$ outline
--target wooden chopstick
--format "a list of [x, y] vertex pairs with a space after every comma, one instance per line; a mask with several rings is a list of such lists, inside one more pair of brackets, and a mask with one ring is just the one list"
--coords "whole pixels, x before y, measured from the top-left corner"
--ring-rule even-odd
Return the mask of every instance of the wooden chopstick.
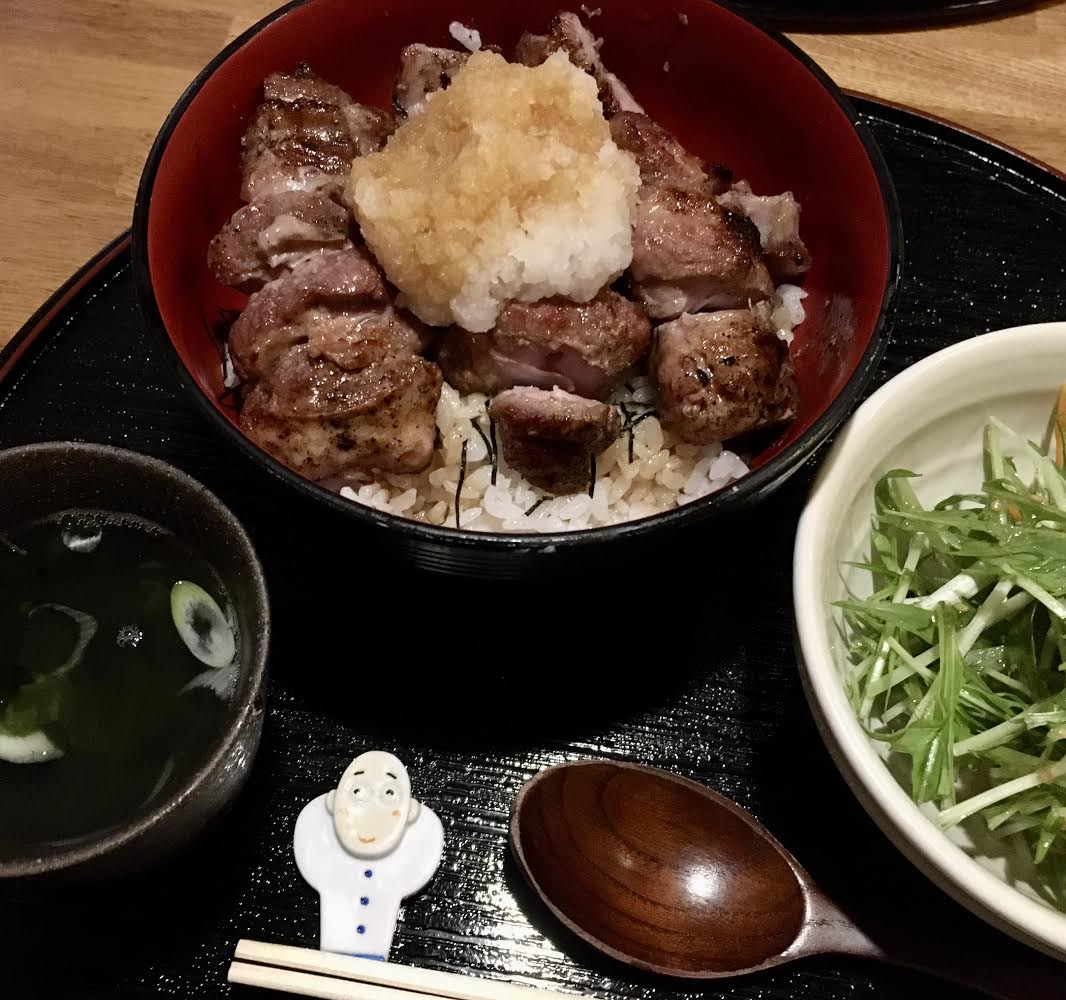
[[333, 1000], [424, 1000], [429, 997], [457, 1000], [573, 1000], [575, 995], [428, 969], [406, 966], [301, 948], [243, 939], [238, 942], [228, 976], [230, 982]]
[[234, 961], [230, 966], [227, 979], [230, 983], [262, 988], [326, 1000], [411, 1000], [425, 995], [332, 977]]

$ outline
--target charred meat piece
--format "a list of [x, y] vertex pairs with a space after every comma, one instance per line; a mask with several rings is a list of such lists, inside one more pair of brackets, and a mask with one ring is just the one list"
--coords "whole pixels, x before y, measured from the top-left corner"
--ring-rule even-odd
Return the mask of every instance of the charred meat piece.
[[532, 303], [512, 302], [501, 311], [491, 335], [497, 356], [504, 355], [511, 365], [503, 368], [505, 386], [526, 384], [515, 377], [514, 366], [525, 366], [545, 372], [554, 385], [592, 399], [606, 398], [624, 372], [642, 358], [650, 345], [651, 329], [647, 317], [639, 307], [614, 291], [604, 289], [587, 303], [576, 303], [564, 298], [555, 297]]
[[276, 73], [269, 76], [264, 84], [265, 101], [257, 108], [242, 140], [242, 198], [249, 202], [284, 191], [303, 190], [338, 191], [342, 188], [353, 158], [381, 148], [394, 126], [390, 118], [381, 112], [356, 103], [341, 89], [320, 79], [302, 64], [293, 75]]
[[739, 307], [765, 299], [772, 293], [773, 283], [798, 278], [810, 267], [810, 256], [799, 235], [799, 206], [790, 192], [772, 197], [755, 197], [746, 181], [730, 187], [731, 173], [726, 167], [711, 168], [690, 153], [667, 131], [645, 115], [622, 111], [611, 118], [610, 125], [615, 144], [633, 154], [640, 170], [642, 183], [634, 229], [634, 258], [631, 269], [638, 294], [653, 317], [663, 319], [706, 308], [718, 309]]
[[605, 114], [610, 116], [620, 111], [643, 112], [642, 108], [622, 82], [604, 67], [599, 54], [599, 42], [575, 13], [565, 12], [557, 15], [553, 20], [548, 35], [542, 36], [526, 33], [518, 41], [515, 51], [515, 61], [530, 66], [541, 65], [553, 52], [561, 50], [566, 52], [572, 63], [592, 75], [597, 83]]
[[360, 311], [350, 308], [338, 310], [310, 310], [298, 317], [294, 324], [304, 327], [312, 356], [326, 358], [347, 372], [360, 370], [386, 354], [409, 355], [423, 354], [433, 338], [433, 331], [410, 313], [391, 306]]
[[812, 257], [799, 234], [800, 206], [791, 191], [771, 196], [758, 196], [753, 193], [748, 182], [741, 181], [717, 198], [724, 207], [747, 216], [757, 227], [768, 268], [775, 282], [792, 281], [809, 271]]
[[515, 47], [513, 61], [520, 64], [532, 67], [538, 66], [546, 60], [558, 46], [553, 47], [547, 35], [542, 35], [526, 32], [518, 40]]
[[421, 472], [432, 459], [436, 432], [436, 409], [442, 382], [439, 368], [419, 356], [388, 353], [357, 371], [345, 371], [327, 359], [313, 357], [310, 344], [290, 349], [280, 360], [270, 378], [256, 384], [245, 399], [240, 416], [241, 427], [250, 439], [296, 472], [312, 480], [326, 479], [354, 469], [399, 473]]
[[292, 345], [309, 339], [306, 324], [295, 321], [310, 310], [333, 311], [363, 311], [388, 306], [389, 298], [383, 276], [366, 255], [355, 249], [322, 252], [306, 258], [285, 275], [270, 282], [252, 296], [230, 331], [229, 350], [237, 373], [244, 381], [267, 377], [283, 352]]
[[592, 461], [616, 439], [621, 429], [621, 419], [615, 407], [569, 393], [557, 388], [550, 390], [528, 387], [508, 389], [494, 398], [488, 411], [496, 424], [503, 456], [508, 465], [522, 474], [532, 484], [552, 494], [568, 494], [586, 489], [592, 477]]
[[710, 169], [704, 161], [689, 153], [673, 135], [645, 114], [627, 111], [613, 115], [609, 123], [613, 140], [617, 146], [633, 155], [640, 171], [643, 186], [668, 186], [676, 189], [719, 195], [728, 189], [731, 176], [729, 169], [721, 165]]
[[343, 117], [355, 156], [362, 156], [381, 148], [395, 127], [394, 122], [382, 111], [355, 102], [344, 90], [321, 79], [305, 64], [301, 64], [294, 74], [273, 73], [264, 82], [264, 101], [296, 106], [330, 108], [336, 108]]
[[554, 386], [594, 399], [607, 398], [622, 373], [641, 359], [650, 344], [651, 330], [646, 316], [638, 306], [613, 291], [604, 290], [588, 303], [576, 303], [558, 296], [533, 303], [512, 302], [500, 312], [495, 328], [486, 333], [471, 333], [455, 325], [443, 333], [436, 356], [450, 384], [462, 392], [483, 392], [491, 394], [521, 384], [549, 389]]
[[209, 265], [218, 282], [251, 292], [287, 271], [291, 265], [311, 253], [326, 248], [339, 249], [349, 244], [350, 216], [341, 204], [318, 192], [289, 191], [267, 196], [238, 210], [211, 243], [208, 252]]
[[405, 47], [401, 53], [401, 70], [394, 86], [392, 104], [397, 119], [404, 119], [418, 114], [424, 107], [429, 94], [446, 88], [453, 77], [469, 58], [469, 52], [428, 46], [419, 42]]
[[[433, 358], [441, 368], [446, 381], [461, 394], [480, 392], [490, 395], [516, 384], [542, 385], [552, 377], [539, 369], [500, 372], [511, 364], [506, 357], [494, 353], [492, 332], [474, 333], [456, 325], [445, 329], [438, 337]], [[526, 375], [516, 383], [511, 377]]]
[[775, 288], [762, 258], [758, 230], [747, 218], [725, 209], [709, 194], [668, 187], [642, 187], [634, 222], [631, 273], [637, 293], [652, 317], [665, 319], [706, 308], [717, 309], [737, 308], [769, 298]]
[[689, 444], [704, 444], [725, 440], [793, 419], [797, 411], [797, 384], [788, 349], [762, 318], [745, 309], [682, 316], [657, 328], [648, 372], [658, 388], [661, 418]]
[[311, 359], [325, 358], [346, 371], [359, 371], [388, 354], [411, 355], [422, 353], [430, 332], [415, 317], [391, 306], [359, 309], [351, 306], [315, 307], [304, 310], [284, 325], [262, 330], [254, 348], [260, 376], [269, 377], [285, 353], [294, 346], [307, 345]]

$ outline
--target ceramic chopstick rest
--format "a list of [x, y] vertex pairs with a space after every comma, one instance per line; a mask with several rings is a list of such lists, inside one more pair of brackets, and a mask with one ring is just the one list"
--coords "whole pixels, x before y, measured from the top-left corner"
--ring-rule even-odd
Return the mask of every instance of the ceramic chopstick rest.
[[371, 750], [358, 756], [346, 769], [336, 788], [305, 805], [298, 818], [294, 830], [294, 853], [299, 872], [320, 896], [320, 950], [387, 960], [401, 901], [424, 887], [436, 871], [443, 852], [443, 828], [437, 815], [413, 798], [407, 769], [393, 754]]

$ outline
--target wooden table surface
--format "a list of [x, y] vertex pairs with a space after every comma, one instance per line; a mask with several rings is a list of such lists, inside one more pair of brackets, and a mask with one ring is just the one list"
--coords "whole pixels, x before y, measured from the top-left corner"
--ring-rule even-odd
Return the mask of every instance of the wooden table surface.
[[[146, 153], [167, 111], [196, 72], [230, 39], [279, 4], [280, 0], [0, 0], [0, 163], [7, 234], [0, 249], [0, 343], [1, 347], [46, 297], [101, 246], [129, 225], [134, 194]], [[1066, 171], [1066, 4], [1054, 1], [994, 20], [928, 29], [866, 33], [794, 34], [795, 39], [844, 87], [906, 104], [972, 127]]]

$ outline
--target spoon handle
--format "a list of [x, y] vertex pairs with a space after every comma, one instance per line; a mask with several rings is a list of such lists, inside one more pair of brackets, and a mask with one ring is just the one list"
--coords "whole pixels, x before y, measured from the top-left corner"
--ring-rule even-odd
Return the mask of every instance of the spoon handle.
[[884, 961], [947, 980], [1000, 1000], [1031, 1000], [1035, 997], [1066, 997], [1066, 964], [1019, 944], [992, 928], [978, 928], [976, 939], [963, 950], [957, 944], [923, 928], [915, 928], [905, 932], [880, 928], [868, 934], [835, 904], [815, 890], [810, 896], [808, 929], [797, 943], [797, 951], [807, 954], [842, 954]]

